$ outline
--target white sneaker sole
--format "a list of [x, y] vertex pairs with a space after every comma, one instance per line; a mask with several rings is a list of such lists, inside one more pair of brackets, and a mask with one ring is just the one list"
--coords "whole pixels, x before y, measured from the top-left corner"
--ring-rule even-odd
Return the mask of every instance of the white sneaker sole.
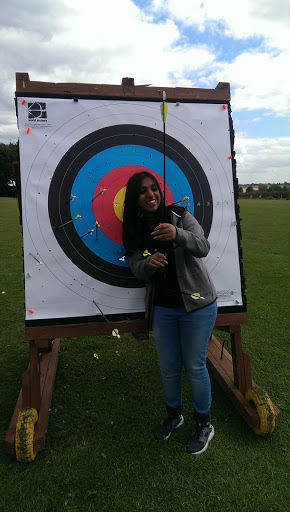
[[[181, 427], [184, 423], [184, 418], [181, 414], [181, 418], [180, 421], [176, 427], [169, 433], [167, 437], [165, 437], [162, 439], [157, 439], [158, 441], [162, 441], [167, 440], [176, 429]], [[156, 439], [153, 434], [154, 439], [156, 440]]]
[[187, 452], [186, 447], [185, 448], [186, 453], [188, 453], [190, 455], [199, 455], [206, 451], [206, 450], [208, 447], [209, 442], [212, 440], [215, 434], [214, 428], [211, 424], [212, 430], [212, 431], [209, 436], [207, 441], [203, 449], [198, 452]]

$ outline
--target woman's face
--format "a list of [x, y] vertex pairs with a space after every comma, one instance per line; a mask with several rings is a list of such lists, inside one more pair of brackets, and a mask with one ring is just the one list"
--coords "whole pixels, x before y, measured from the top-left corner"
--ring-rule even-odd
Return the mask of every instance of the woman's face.
[[138, 200], [138, 205], [143, 211], [151, 213], [155, 213], [160, 205], [161, 199], [160, 193], [158, 187], [156, 183], [153, 179], [149, 177], [144, 177], [141, 183]]

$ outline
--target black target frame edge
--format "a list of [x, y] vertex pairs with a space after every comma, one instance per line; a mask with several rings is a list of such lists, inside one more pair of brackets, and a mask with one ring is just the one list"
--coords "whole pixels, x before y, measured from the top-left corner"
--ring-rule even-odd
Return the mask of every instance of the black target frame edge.
[[[84, 272], [97, 280], [113, 286], [128, 288], [139, 288], [143, 286], [137, 279], [133, 277], [128, 267], [123, 267], [110, 263], [98, 256], [89, 249], [81, 239], [74, 226], [71, 215], [70, 206], [71, 191], [75, 180], [80, 170], [87, 161], [100, 152], [121, 145], [139, 145], [163, 153], [163, 132], [146, 126], [122, 124], [100, 129], [87, 135], [74, 144], [61, 159], [57, 166], [51, 181], [48, 199], [48, 207], [50, 220], [57, 242], [72, 262]], [[207, 238], [211, 228], [213, 212], [212, 197], [209, 182], [199, 162], [185, 146], [171, 136], [166, 137], [166, 154], [180, 169], [187, 180], [192, 192], [195, 204], [200, 202], [201, 208], [195, 207], [195, 217], [204, 230]], [[66, 226], [59, 228], [57, 227], [69, 222]]]
[[[233, 123], [231, 113], [232, 111], [229, 103], [228, 110], [230, 133], [231, 154], [232, 158], [232, 173], [233, 181], [234, 199], [235, 211], [237, 226], [237, 238], [239, 261], [240, 275], [241, 287], [242, 299], [243, 303], [242, 307], [241, 312], [247, 312], [246, 282], [244, 274], [243, 261], [243, 251], [241, 245], [242, 236], [241, 225], [240, 211], [240, 207], [238, 203], [239, 188], [238, 179], [236, 173], [236, 163], [234, 145], [235, 133], [233, 127]], [[230, 307], [228, 312], [227, 308], [223, 308], [223, 312], [226, 313], [236, 311], [235, 307]]]

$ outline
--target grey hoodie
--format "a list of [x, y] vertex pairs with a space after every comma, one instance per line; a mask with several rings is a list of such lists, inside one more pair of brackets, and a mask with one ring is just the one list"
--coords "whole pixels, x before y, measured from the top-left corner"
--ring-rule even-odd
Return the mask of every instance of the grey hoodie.
[[[176, 227], [177, 233], [174, 243], [177, 277], [185, 309], [188, 312], [202, 308], [214, 302], [216, 298], [216, 292], [213, 284], [205, 265], [200, 258], [207, 256], [210, 249], [210, 245], [208, 241], [204, 236], [203, 230], [196, 220], [187, 209], [178, 208], [178, 214], [174, 210], [170, 210], [171, 223]], [[155, 289], [154, 278], [154, 273], [159, 270], [149, 268], [149, 261], [150, 257], [144, 257], [141, 251], [135, 251], [130, 257], [130, 265], [133, 275], [138, 279], [145, 282], [146, 289], [145, 304], [145, 315], [150, 324], [152, 319], [152, 305], [154, 302], [154, 293]]]

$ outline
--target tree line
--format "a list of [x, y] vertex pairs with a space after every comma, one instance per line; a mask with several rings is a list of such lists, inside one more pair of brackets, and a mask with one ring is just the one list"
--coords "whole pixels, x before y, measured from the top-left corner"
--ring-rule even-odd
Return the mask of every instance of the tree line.
[[8, 144], [0, 143], [0, 197], [15, 197], [16, 193], [15, 186], [13, 186], [14, 181], [13, 166], [13, 161], [19, 161], [18, 142], [11, 142]]
[[286, 183], [282, 184], [284, 185], [278, 184], [268, 184], [270, 185], [263, 184], [259, 184], [258, 187], [253, 188], [250, 184], [244, 191], [242, 187], [239, 187], [239, 198], [248, 198], [271, 199], [289, 199], [290, 191], [290, 185]]

